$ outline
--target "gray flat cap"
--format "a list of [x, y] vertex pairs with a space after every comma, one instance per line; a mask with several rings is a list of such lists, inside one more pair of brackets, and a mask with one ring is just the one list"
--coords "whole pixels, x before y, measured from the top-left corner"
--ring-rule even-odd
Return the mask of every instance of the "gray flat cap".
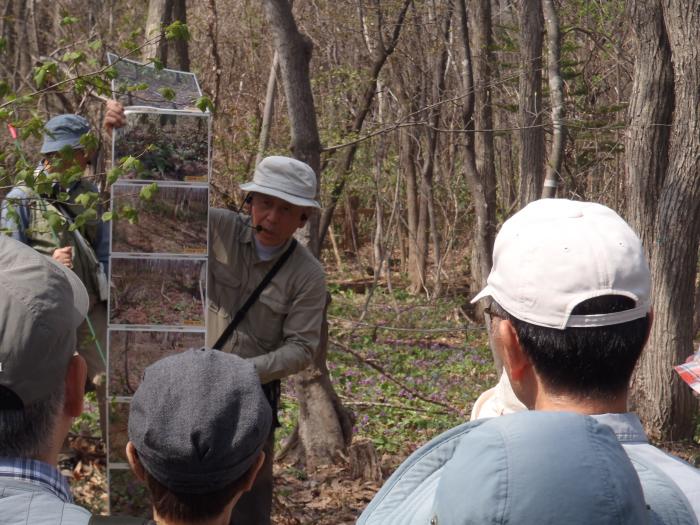
[[517, 524], [644, 525], [649, 519], [641, 486], [635, 470], [611, 429], [589, 417], [571, 413], [531, 411], [519, 413], [488, 420], [467, 434], [461, 441], [452, 458], [446, 465], [435, 496], [433, 523], [439, 525], [494, 524]]
[[18, 408], [46, 398], [53, 393], [64, 380], [69, 360], [76, 350], [76, 330], [83, 321], [88, 310], [89, 302], [87, 291], [76, 274], [66, 267], [26, 245], [0, 233], [0, 384], [13, 393], [2, 397], [1, 408]]
[[84, 118], [78, 115], [72, 114], [62, 114], [54, 117], [47, 122], [44, 128], [43, 144], [40, 152], [44, 154], [56, 152], [67, 146], [76, 149], [84, 148], [80, 142], [81, 137], [89, 132], [91, 128], [89, 122]]
[[237, 356], [206, 348], [188, 350], [162, 359], [145, 369], [143, 380], [131, 401], [128, 427], [129, 439], [133, 442], [142, 464], [154, 478], [173, 492], [199, 494], [214, 492], [244, 475], [256, 459], [270, 431], [272, 419], [271, 408], [262, 391], [258, 376], [253, 365]]

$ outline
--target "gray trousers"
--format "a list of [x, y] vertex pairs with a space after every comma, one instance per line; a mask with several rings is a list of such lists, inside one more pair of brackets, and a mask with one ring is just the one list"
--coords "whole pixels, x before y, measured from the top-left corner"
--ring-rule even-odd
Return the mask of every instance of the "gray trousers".
[[230, 525], [269, 525], [271, 520], [273, 481], [274, 437], [274, 426], [263, 448], [265, 455], [265, 460], [250, 491], [243, 494], [233, 509]]

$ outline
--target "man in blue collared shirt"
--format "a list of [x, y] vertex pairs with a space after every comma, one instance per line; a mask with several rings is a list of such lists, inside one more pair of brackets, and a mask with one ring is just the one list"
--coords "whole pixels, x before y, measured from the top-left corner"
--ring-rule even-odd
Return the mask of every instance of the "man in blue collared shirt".
[[85, 525], [91, 517], [89, 512], [73, 504], [67, 483], [57, 468], [57, 457], [70, 428], [72, 420], [82, 412], [87, 367], [84, 359], [76, 353], [76, 328], [83, 322], [89, 306], [88, 294], [77, 276], [63, 265], [8, 237], [0, 234], [0, 382], [0, 522], [4, 525]]
[[[543, 199], [531, 203], [504, 223], [495, 241], [492, 269], [485, 287], [473, 301], [488, 300], [485, 310], [489, 320], [491, 346], [505, 365], [500, 385], [478, 400], [472, 417], [496, 416], [526, 408], [542, 411], [574, 412], [590, 416], [611, 427], [638, 474], [653, 524], [696, 525], [700, 514], [700, 471], [649, 444], [636, 415], [626, 411], [630, 377], [647, 339], [653, 316], [651, 304], [651, 276], [640, 239], [616, 213], [600, 204], [559, 199]], [[440, 479], [462, 437], [477, 421], [450, 430], [413, 453], [387, 482], [362, 515], [358, 525], [427, 523]]]

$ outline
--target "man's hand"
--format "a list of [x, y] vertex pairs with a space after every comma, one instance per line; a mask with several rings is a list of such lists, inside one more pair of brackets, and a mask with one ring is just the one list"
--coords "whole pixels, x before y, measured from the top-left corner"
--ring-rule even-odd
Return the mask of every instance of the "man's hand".
[[106, 131], [111, 135], [113, 129], [123, 127], [126, 123], [126, 118], [122, 104], [115, 100], [111, 99], [106, 102], [106, 111], [103, 124]]
[[72, 246], [68, 246], [64, 247], [55, 249], [52, 255], [52, 258], [62, 264], [69, 268], [73, 269], [72, 256]]

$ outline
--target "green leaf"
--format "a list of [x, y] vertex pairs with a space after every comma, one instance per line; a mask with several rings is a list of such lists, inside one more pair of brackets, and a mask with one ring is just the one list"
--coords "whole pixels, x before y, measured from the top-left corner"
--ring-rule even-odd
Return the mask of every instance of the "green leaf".
[[50, 210], [44, 214], [45, 218], [49, 223], [50, 227], [53, 229], [60, 229], [63, 225], [63, 218], [60, 214], [54, 211]]
[[174, 90], [172, 88], [166, 87], [162, 87], [157, 90], [166, 100], [172, 100], [174, 99], [176, 94]]
[[68, 52], [63, 55], [62, 60], [66, 62], [73, 62], [75, 65], [85, 60], [86, 56], [84, 52], [80, 51], [71, 51], [73, 52]]
[[88, 132], [80, 137], [79, 141], [86, 151], [93, 152], [97, 150], [99, 143], [97, 136], [92, 132]]
[[117, 78], [118, 74], [117, 70], [112, 66], [111, 66], [104, 71], [105, 77], [111, 80]]
[[214, 107], [213, 103], [209, 97], [205, 96], [200, 96], [195, 103], [195, 104], [198, 109], [203, 112], [209, 111], [212, 112], [214, 111]]
[[141, 162], [136, 157], [130, 156], [122, 158], [120, 162], [121, 166], [120, 166], [122, 170], [127, 171], [139, 171], [141, 168]]
[[0, 108], [0, 120], [4, 120], [10, 117], [11, 115], [10, 111], [6, 108], [2, 108], [1, 110]]
[[120, 216], [129, 221], [130, 224], [134, 224], [138, 222], [138, 214], [137, 210], [130, 205], [123, 205], [120, 211]]
[[111, 211], [107, 211], [109, 212], [104, 212], [101, 217], [102, 222], [107, 222], [112, 220], [114, 216], [114, 213]]
[[12, 92], [12, 89], [8, 83], [3, 80], [0, 80], [0, 98], [4, 98], [5, 97], [10, 93]]
[[45, 68], [41, 67], [36, 72], [34, 76], [34, 81], [37, 88], [41, 89], [43, 86], [46, 79], [47, 72]]
[[150, 59], [150, 61], [153, 65], [155, 69], [155, 70], [159, 71], [163, 69], [164, 69], [165, 65], [164, 64], [161, 60], [156, 57]]
[[190, 35], [187, 25], [182, 22], [178, 20], [164, 28], [165, 36], [168, 40], [176, 39], [189, 40]]
[[61, 19], [60, 24], [61, 26], [65, 26], [74, 24], [78, 22], [78, 18], [71, 16], [65, 16], [65, 17]]
[[129, 92], [146, 90], [149, 86], [147, 83], [143, 82], [141, 83], [129, 86], [125, 89]]
[[158, 190], [157, 183], [153, 183], [143, 187], [140, 191], [139, 196], [142, 200], [150, 201]]
[[86, 207], [90, 206], [98, 197], [98, 194], [95, 192], [86, 192], [80, 194], [75, 198], [75, 202], [80, 205]]
[[48, 76], [52, 75], [55, 76], [58, 71], [56, 63], [45, 63], [39, 67], [35, 69], [34, 81], [38, 88], [41, 89], [46, 81]]
[[110, 185], [114, 184], [122, 175], [123, 174], [123, 170], [121, 168], [117, 167], [113, 167], [108, 171], [107, 176], [107, 184]]
[[102, 41], [100, 40], [96, 40], [91, 42], [87, 45], [94, 51], [97, 51], [101, 49], [102, 47]]
[[0, 53], [5, 51], [7, 46], [7, 39], [3, 37], [1, 37], [0, 40]]

